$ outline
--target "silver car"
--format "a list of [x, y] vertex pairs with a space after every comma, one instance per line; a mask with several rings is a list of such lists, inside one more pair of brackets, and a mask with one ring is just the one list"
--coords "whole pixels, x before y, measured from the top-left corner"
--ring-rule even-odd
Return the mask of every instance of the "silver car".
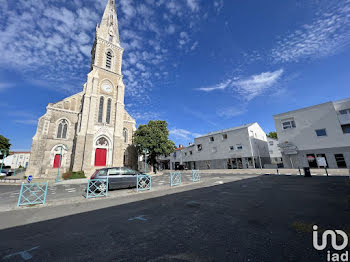
[[[91, 179], [107, 179], [108, 177], [108, 189], [129, 188], [136, 187], [137, 179], [137, 175], [142, 173], [140, 173], [132, 169], [124, 167], [114, 167], [110, 168], [105, 168], [97, 170], [95, 172], [91, 177]], [[100, 185], [97, 181], [96, 184], [99, 188]], [[105, 187], [104, 184], [101, 184], [101, 187]], [[104, 191], [104, 188], [101, 188], [102, 191]]]

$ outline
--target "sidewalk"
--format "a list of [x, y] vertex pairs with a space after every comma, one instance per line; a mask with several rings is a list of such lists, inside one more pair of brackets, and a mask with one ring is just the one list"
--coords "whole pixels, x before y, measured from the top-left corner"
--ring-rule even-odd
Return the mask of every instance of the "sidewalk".
[[[203, 179], [199, 182], [184, 182], [180, 185], [171, 188], [169, 184], [153, 186], [151, 191], [143, 191], [139, 192], [135, 189], [114, 190], [108, 192], [108, 196], [99, 198], [91, 199], [85, 199], [86, 194], [82, 191], [81, 195], [68, 198], [64, 199], [59, 199], [53, 200], [47, 199], [45, 205], [40, 205], [19, 207], [12, 205], [5, 205], [1, 206], [0, 213], [4, 212], [13, 211], [27, 210], [32, 209], [38, 209], [47, 207], [67, 205], [74, 204], [78, 205], [82, 204], [86, 204], [94, 202], [101, 204], [104, 201], [111, 200], [111, 206], [116, 204], [112, 199], [118, 199], [118, 202], [127, 203], [132, 202], [134, 197], [140, 200], [171, 194], [204, 187], [208, 187], [226, 183], [259, 176], [258, 174], [254, 175], [242, 176], [234, 175], [236, 176], [214, 177], [208, 177]], [[78, 183], [86, 183], [82, 181], [86, 179], [79, 179]], [[100, 208], [99, 204], [96, 209]]]

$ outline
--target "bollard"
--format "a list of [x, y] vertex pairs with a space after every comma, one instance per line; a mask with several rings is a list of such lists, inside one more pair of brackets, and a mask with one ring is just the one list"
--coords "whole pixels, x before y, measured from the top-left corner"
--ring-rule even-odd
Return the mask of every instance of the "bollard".
[[279, 169], [277, 167], [277, 175], [279, 175]]
[[301, 175], [302, 177], [301, 171], [299, 166], [298, 168], [300, 177]]
[[325, 168], [325, 169], [327, 177], [329, 176], [328, 173], [328, 171], [326, 167]]

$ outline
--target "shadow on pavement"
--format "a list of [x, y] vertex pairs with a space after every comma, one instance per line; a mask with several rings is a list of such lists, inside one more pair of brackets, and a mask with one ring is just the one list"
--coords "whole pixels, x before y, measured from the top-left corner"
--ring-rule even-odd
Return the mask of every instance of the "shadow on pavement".
[[78, 214], [12, 228], [1, 230], [0, 260], [9, 261], [24, 261], [23, 255], [31, 261], [208, 261], [326, 261], [326, 251], [316, 251], [312, 245], [312, 227], [315, 223], [322, 229], [339, 229], [350, 232], [350, 184], [347, 177], [315, 177], [311, 178], [275, 176], [262, 176], [211, 187], [203, 188]]

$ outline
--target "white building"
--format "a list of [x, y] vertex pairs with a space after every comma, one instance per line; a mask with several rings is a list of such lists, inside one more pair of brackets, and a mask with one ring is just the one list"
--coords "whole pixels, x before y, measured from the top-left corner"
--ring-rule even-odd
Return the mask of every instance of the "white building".
[[181, 165], [188, 169], [238, 169], [259, 167], [271, 163], [266, 135], [257, 122], [228, 129], [214, 132], [198, 137], [194, 139], [194, 144], [175, 150], [170, 156], [170, 168], [175, 169]]
[[274, 138], [267, 137], [268, 146], [269, 150], [270, 160], [271, 158], [271, 164], [278, 165], [282, 166], [281, 165], [283, 162], [281, 151], [280, 147], [278, 147], [278, 139], [274, 139]]
[[322, 167], [316, 162], [317, 158], [325, 158], [327, 167], [332, 168], [345, 168], [350, 167], [350, 98], [334, 102], [329, 102], [309, 107], [280, 114], [274, 116], [275, 125], [281, 147], [284, 166], [288, 168], [306, 167], [315, 168]]
[[10, 152], [10, 155], [5, 158], [4, 161], [4, 166], [11, 166], [12, 169], [21, 167], [26, 168], [28, 165], [30, 157], [30, 152]]

